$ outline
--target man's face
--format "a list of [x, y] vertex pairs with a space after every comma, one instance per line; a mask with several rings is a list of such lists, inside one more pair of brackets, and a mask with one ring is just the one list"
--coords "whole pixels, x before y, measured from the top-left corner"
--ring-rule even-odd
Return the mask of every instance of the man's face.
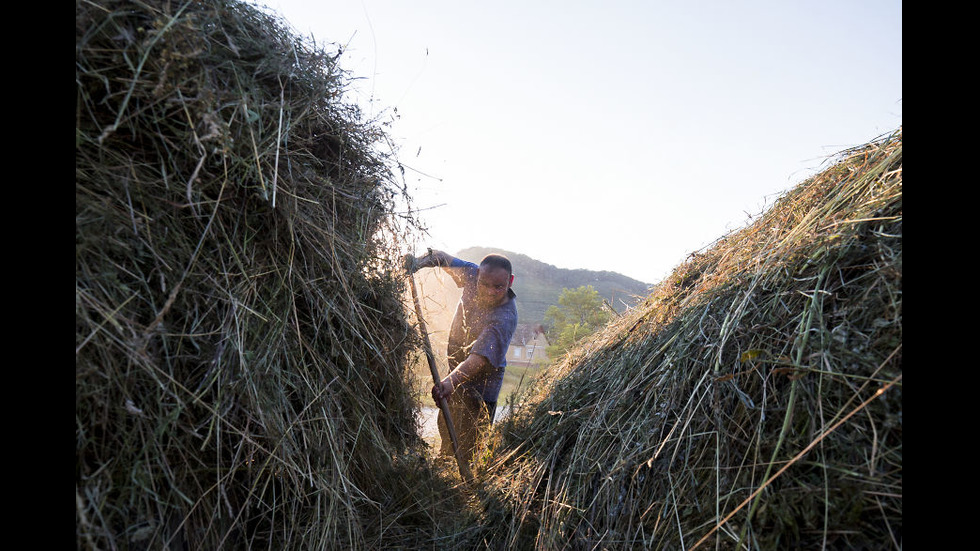
[[484, 307], [492, 307], [503, 303], [507, 297], [507, 292], [511, 285], [513, 280], [513, 275], [508, 273], [506, 269], [487, 265], [479, 267], [478, 281], [477, 302]]

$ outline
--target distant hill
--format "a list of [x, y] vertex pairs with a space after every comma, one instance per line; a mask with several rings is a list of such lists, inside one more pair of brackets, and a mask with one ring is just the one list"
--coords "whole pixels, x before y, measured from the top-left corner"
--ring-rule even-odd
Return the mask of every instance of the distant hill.
[[611, 271], [596, 271], [581, 269], [563, 269], [534, 259], [524, 254], [494, 248], [480, 247], [471, 247], [458, 251], [454, 256], [477, 264], [488, 254], [493, 253], [505, 255], [512, 261], [515, 277], [513, 288], [517, 296], [517, 306], [521, 323], [540, 323], [544, 321], [544, 313], [550, 305], [557, 305], [559, 296], [565, 288], [574, 289], [584, 285], [591, 285], [616, 311], [621, 312], [638, 303], [653, 290], [651, 285]]

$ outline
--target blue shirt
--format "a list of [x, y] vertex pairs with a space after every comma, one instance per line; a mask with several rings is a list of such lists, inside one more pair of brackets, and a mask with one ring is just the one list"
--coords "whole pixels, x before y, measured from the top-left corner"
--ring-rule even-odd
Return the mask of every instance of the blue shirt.
[[487, 359], [490, 365], [483, 376], [466, 381], [461, 386], [472, 388], [478, 391], [486, 402], [496, 402], [503, 383], [507, 351], [517, 325], [516, 294], [508, 288], [508, 299], [504, 303], [488, 309], [479, 307], [476, 300], [479, 267], [475, 264], [455, 258], [449, 266], [458, 287], [462, 288], [463, 292], [455, 313], [450, 331], [447, 349], [450, 369], [454, 369], [470, 354], [477, 354]]

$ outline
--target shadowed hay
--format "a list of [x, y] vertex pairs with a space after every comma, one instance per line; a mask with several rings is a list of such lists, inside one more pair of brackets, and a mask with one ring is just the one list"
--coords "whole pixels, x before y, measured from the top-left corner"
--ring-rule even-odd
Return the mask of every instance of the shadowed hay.
[[671, 549], [902, 548], [902, 135], [900, 130], [843, 154], [832, 166], [790, 191], [752, 225], [728, 235], [679, 266], [642, 305], [552, 367], [518, 412], [498, 428], [493, 454], [481, 474], [490, 484], [483, 497], [487, 530], [477, 536], [490, 548], [557, 549]]
[[404, 198], [391, 173], [382, 127], [341, 100], [351, 78], [338, 68], [337, 57], [296, 38], [279, 19], [242, 2], [216, 0], [181, 2], [80, 1], [76, 3], [76, 533], [78, 548], [121, 549], [189, 549], [421, 547], [438, 537], [439, 512], [444, 485], [423, 462], [417, 427], [418, 410], [409, 393], [406, 354], [418, 346], [402, 305], [404, 282], [395, 269], [394, 242], [417, 228], [412, 215], [395, 216], [395, 202]]

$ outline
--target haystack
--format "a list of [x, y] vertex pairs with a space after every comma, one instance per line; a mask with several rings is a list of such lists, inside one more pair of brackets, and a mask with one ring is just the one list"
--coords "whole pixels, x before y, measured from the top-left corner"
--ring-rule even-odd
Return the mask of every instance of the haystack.
[[556, 364], [501, 429], [480, 475], [487, 481], [482, 521], [492, 528], [478, 534], [479, 544], [498, 549], [902, 549], [902, 135], [900, 130], [844, 153], [825, 170], [789, 191], [756, 221], [687, 259], [643, 304]]
[[395, 176], [383, 126], [343, 100], [352, 77], [340, 69], [336, 53], [296, 37], [280, 18], [247, 3], [228, 0], [85, 1], [76, 2], [76, 536], [78, 549], [420, 548], [439, 535], [436, 521], [445, 485], [427, 466], [420, 447], [417, 406], [409, 392], [406, 356], [418, 347], [403, 304], [404, 282], [396, 261], [397, 241], [417, 229]]

